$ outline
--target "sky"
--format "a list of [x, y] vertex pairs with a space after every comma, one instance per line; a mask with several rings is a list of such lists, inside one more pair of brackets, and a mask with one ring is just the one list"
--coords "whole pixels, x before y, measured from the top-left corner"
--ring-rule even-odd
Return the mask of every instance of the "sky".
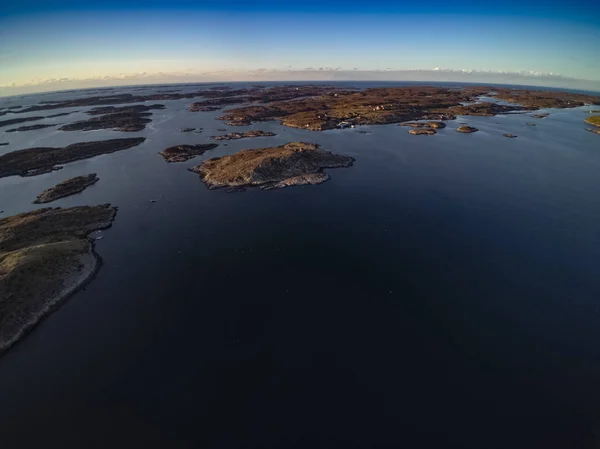
[[78, 87], [156, 82], [282, 79], [325, 79], [356, 78], [364, 78], [375, 72], [377, 78], [404, 79], [436, 76], [440, 81], [460, 75], [468, 81], [486, 81], [495, 73], [524, 83], [568, 87], [600, 86], [600, 2], [596, 0], [576, 0], [555, 2], [551, 0], [455, 1], [320, 0], [292, 1], [256, 0], [200, 1], [164, 0], [128, 1], [52, 1], [20, 0], [4, 4], [0, 10], [0, 95]]

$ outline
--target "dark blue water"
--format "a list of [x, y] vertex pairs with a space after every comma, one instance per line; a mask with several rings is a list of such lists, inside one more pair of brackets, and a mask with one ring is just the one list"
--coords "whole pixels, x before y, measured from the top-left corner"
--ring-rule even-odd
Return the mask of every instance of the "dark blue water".
[[[0, 207], [7, 215], [40, 207], [29, 203], [41, 190], [74, 175], [97, 172], [101, 181], [79, 195], [57, 201], [58, 206], [111, 202], [119, 207], [117, 219], [96, 247], [105, 262], [96, 279], [0, 359], [0, 448], [290, 448], [319, 447], [596, 448], [600, 426], [600, 233], [600, 136], [583, 131], [587, 108], [554, 112], [544, 121], [521, 115], [467, 118], [480, 132], [468, 136], [455, 132], [452, 124], [434, 136], [411, 136], [400, 126], [363, 127], [372, 134], [356, 134], [352, 129], [320, 132], [286, 129], [272, 122], [246, 128], [278, 132], [276, 137], [235, 141], [184, 164], [166, 164], [156, 152], [172, 144], [205, 142], [225, 124], [214, 119], [219, 113], [188, 113], [184, 107], [193, 100], [167, 101], [167, 110], [155, 112], [152, 126], [138, 134], [149, 139], [134, 149], [68, 164], [64, 170], [32, 178], [0, 179]], [[357, 159], [354, 167], [329, 171], [332, 179], [325, 184], [265, 192], [251, 190], [238, 194], [207, 190], [188, 168], [208, 157], [295, 140], [308, 140]], [[48, 129], [7, 135], [4, 152], [35, 145], [50, 146], [124, 135], [113, 131], [66, 133]], [[204, 127], [204, 134], [178, 133], [179, 127]], [[51, 120], [73, 121], [85, 115], [80, 113]], [[505, 131], [520, 136], [516, 139], [503, 138]]]

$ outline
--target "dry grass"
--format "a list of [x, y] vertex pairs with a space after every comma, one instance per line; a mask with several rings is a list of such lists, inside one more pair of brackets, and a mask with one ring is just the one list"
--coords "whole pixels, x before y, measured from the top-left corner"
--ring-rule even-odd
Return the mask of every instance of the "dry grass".
[[600, 116], [592, 116], [585, 119], [585, 122], [592, 125], [600, 127]]

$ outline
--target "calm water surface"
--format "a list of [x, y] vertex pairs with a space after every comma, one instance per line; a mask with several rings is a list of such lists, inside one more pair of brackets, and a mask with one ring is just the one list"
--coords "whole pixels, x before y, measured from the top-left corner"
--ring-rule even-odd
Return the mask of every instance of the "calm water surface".
[[[126, 134], [111, 131], [63, 132], [50, 129], [0, 135], [0, 154], [33, 146], [59, 146], [86, 140], [146, 136], [147, 142], [129, 150], [67, 164], [63, 170], [33, 178], [0, 178], [0, 208], [5, 216], [39, 208], [30, 202], [44, 189], [70, 177], [95, 172], [101, 180], [81, 194], [56, 201], [54, 206], [112, 203], [120, 208], [115, 222], [96, 246], [105, 263], [94, 280], [0, 359], [0, 448], [245, 448], [332, 447], [589, 448], [597, 446], [600, 427], [600, 136], [583, 131], [588, 108], [552, 112], [547, 119], [537, 120], [525, 115], [459, 118], [481, 130], [468, 136], [454, 132], [456, 121], [434, 136], [412, 136], [399, 126], [364, 126], [371, 134], [357, 134], [352, 129], [315, 132], [283, 128], [276, 121], [229, 130], [273, 130], [278, 136], [235, 141], [182, 164], [168, 164], [156, 153], [170, 145], [206, 142], [224, 126], [215, 113], [189, 113], [187, 100], [149, 102], [168, 105], [143, 132]], [[196, 175], [185, 170], [210, 157], [297, 140], [313, 141], [326, 149], [357, 158], [354, 167], [329, 171], [332, 179], [323, 185], [235, 194], [207, 190]], [[80, 96], [81, 92], [5, 99], [4, 106]], [[86, 106], [74, 114], [31, 123], [67, 123], [86, 118]], [[148, 93], [168, 88], [125, 88], [114, 92]], [[179, 133], [182, 127], [203, 127], [203, 134]], [[199, 86], [174, 86], [167, 89], [196, 90]], [[518, 134], [518, 139], [503, 138], [502, 133]]]

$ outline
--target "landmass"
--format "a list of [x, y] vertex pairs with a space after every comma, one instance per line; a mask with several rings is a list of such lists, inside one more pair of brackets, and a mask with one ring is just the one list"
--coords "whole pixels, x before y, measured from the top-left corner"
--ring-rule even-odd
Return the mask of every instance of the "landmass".
[[56, 126], [56, 124], [35, 124], [37, 125], [24, 126], [7, 130], [4, 132], [21, 132], [33, 130], [42, 129]]
[[586, 131], [592, 132], [598, 134], [600, 134], [600, 129], [598, 129], [586, 128]]
[[139, 145], [147, 139], [143, 137], [136, 138], [114, 139], [109, 140], [75, 143], [62, 148], [46, 147], [31, 148], [10, 152], [0, 156], [0, 178], [13, 175], [30, 176], [48, 172], [57, 169], [57, 165], [83, 159], [90, 158], [102, 154], [106, 154], [127, 149]]
[[0, 143], [0, 146], [6, 146], [10, 144], [7, 142], [2, 142], [4, 143]]
[[93, 243], [86, 237], [90, 232], [109, 227], [114, 219], [116, 212], [116, 208], [106, 205], [92, 207], [86, 206], [63, 209], [59, 208], [46, 208], [0, 219], [0, 353], [5, 351], [22, 337], [43, 318], [58, 307], [66, 299], [92, 278], [102, 261], [94, 251]]
[[335, 154], [320, 149], [319, 145], [305, 142], [292, 142], [281, 146], [275, 147], [242, 150], [232, 155], [214, 158], [205, 161], [190, 170], [200, 175], [201, 179], [211, 189], [227, 187], [235, 192], [246, 187], [257, 186], [263, 189], [280, 188], [296, 185], [319, 184], [330, 178], [323, 170], [327, 168], [350, 167], [353, 163], [355, 158]]
[[[350, 90], [332, 90], [302, 98], [280, 100], [265, 102], [266, 96], [254, 103], [265, 103], [239, 107], [228, 110], [219, 119], [232, 126], [246, 126], [252, 123], [270, 120], [278, 120], [282, 125], [316, 131], [338, 128], [343, 123], [353, 126], [372, 124], [388, 124], [419, 120], [455, 120], [459, 115], [493, 116], [499, 114], [533, 111], [542, 108], [560, 107], [565, 108], [576, 107], [585, 104], [600, 104], [600, 97], [568, 93], [505, 89], [486, 87], [446, 88], [426, 86], [414, 87], [371, 88], [360, 91]], [[480, 102], [478, 98], [487, 96], [510, 102], [510, 105], [502, 105], [488, 101]]]
[[95, 116], [89, 119], [62, 126], [59, 130], [66, 131], [86, 131], [104, 129], [112, 129], [116, 131], [129, 132], [135, 132], [145, 129], [146, 124], [152, 122], [150, 117], [152, 113], [147, 111], [155, 109], [163, 109], [166, 107], [160, 103], [153, 105], [141, 105], [121, 107], [114, 107], [114, 106], [91, 109], [88, 114]]
[[508, 133], [504, 133], [503, 136], [509, 138], [515, 138], [519, 136], [512, 134]]
[[202, 154], [219, 146], [216, 144], [197, 144], [195, 145], [179, 145], [170, 147], [163, 150], [158, 154], [162, 155], [166, 162], [170, 163], [177, 162], [183, 162]]
[[73, 113], [77, 112], [79, 111], [73, 111], [71, 112], [67, 112], [54, 114], [52, 115], [46, 116], [46, 118], [52, 118], [64, 116], [69, 115]]
[[584, 121], [589, 124], [600, 127], [600, 116], [593, 116], [586, 118]]
[[50, 188], [45, 190], [37, 196], [36, 200], [32, 203], [41, 204], [51, 202], [64, 197], [73, 195], [81, 192], [98, 181], [99, 179], [95, 173], [93, 173], [88, 175], [75, 177], [66, 180]]
[[262, 137], [271, 136], [275, 136], [276, 134], [272, 132], [267, 132], [259, 130], [253, 130], [247, 132], [237, 133], [235, 132], [224, 135], [218, 136], [211, 136], [211, 139], [216, 140], [236, 140], [246, 138]]
[[464, 125], [459, 127], [455, 130], [458, 132], [465, 133], [470, 133], [477, 132], [478, 130], [477, 128], [469, 126]]
[[442, 122], [438, 122], [433, 121], [429, 122], [414, 122], [400, 123], [399, 126], [407, 126], [415, 128], [427, 128], [438, 129], [445, 128], [446, 124]]
[[531, 117], [534, 118], [539, 119], [543, 119], [549, 116], [551, 114], [545, 113], [543, 114], [532, 114]]

